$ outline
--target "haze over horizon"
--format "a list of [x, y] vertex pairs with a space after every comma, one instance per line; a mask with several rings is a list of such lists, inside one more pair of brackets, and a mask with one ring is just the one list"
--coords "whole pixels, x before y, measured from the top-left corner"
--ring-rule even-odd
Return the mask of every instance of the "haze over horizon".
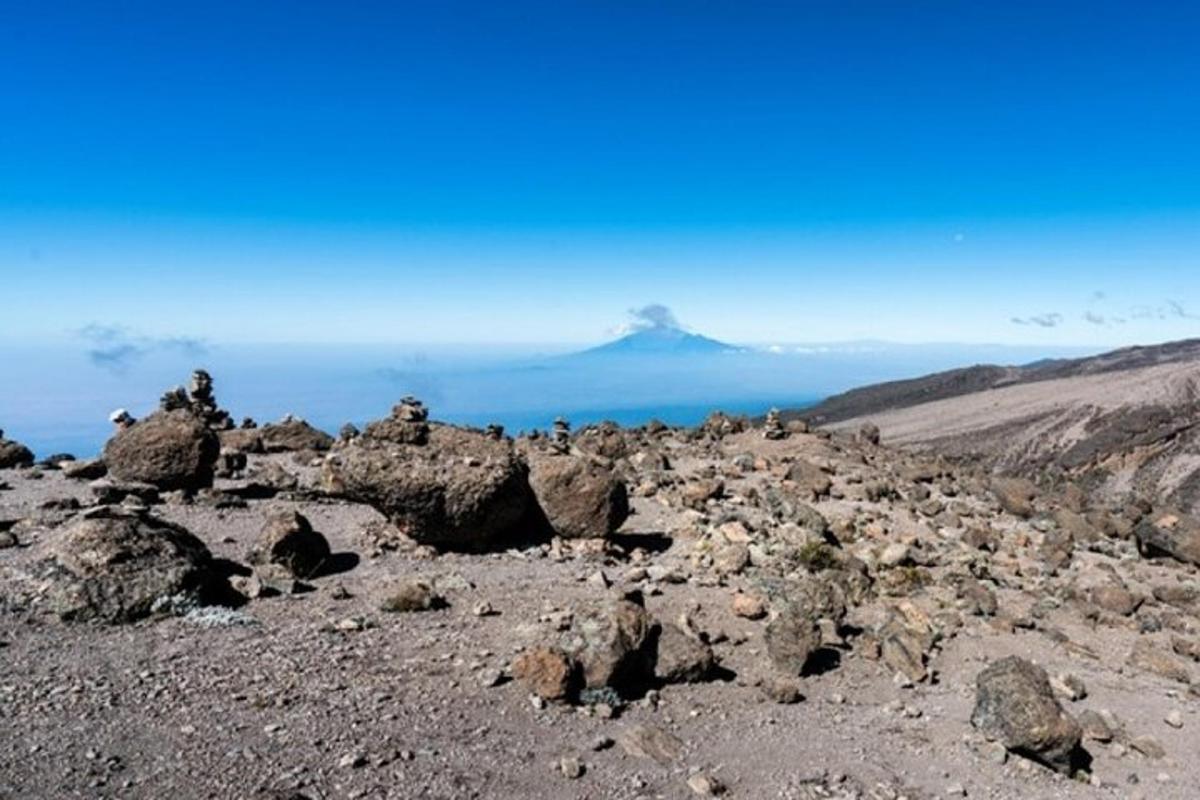
[[1044, 3], [974, 4], [661, 4], [637, 8], [587, 3], [285, 5], [212, 3], [199, 7], [53, 2], [11, 7], [0, 35], [5, 125], [0, 126], [0, 269], [5, 277], [0, 342], [77, 341], [79, 331], [115, 331], [146, 341], [598, 344], [611, 337], [627, 308], [662, 302], [692, 330], [735, 344], [865, 339], [1102, 347], [1184, 338], [1200, 332], [1200, 114], [1193, 38], [1200, 12], [1189, 4]]

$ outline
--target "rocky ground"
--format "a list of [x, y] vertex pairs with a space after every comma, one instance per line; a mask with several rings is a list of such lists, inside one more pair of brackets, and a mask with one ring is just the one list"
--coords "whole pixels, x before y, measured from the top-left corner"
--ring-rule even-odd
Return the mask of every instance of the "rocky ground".
[[831, 433], [756, 428], [719, 416], [695, 430], [600, 428], [530, 440], [428, 424], [419, 405], [403, 402], [388, 419], [333, 440], [292, 419], [271, 427], [231, 430], [202, 392], [200, 402], [173, 399], [154, 418], [124, 421], [102, 464], [67, 461], [0, 469], [0, 797], [225, 798], [681, 798], [715, 795], [750, 798], [1194, 798], [1200, 790], [1200, 764], [1192, 760], [1200, 705], [1192, 687], [1200, 657], [1200, 526], [1188, 516], [1143, 506], [1109, 508], [1069, 485], [1053, 493], [877, 445], [872, 431]]

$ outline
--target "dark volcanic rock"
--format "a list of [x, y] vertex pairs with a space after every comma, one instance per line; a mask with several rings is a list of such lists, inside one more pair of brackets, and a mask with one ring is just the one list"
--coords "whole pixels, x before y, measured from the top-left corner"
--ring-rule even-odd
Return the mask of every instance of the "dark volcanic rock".
[[17, 442], [5, 439], [1, 430], [0, 433], [0, 469], [31, 466], [34, 461], [34, 455], [28, 448]]
[[330, 557], [330, 547], [324, 536], [313, 530], [308, 520], [296, 511], [278, 511], [270, 514], [260, 534], [258, 543], [247, 557], [251, 564], [277, 564], [287, 569], [293, 576], [301, 578], [311, 577], [317, 573]]
[[96, 619], [113, 623], [134, 621], [162, 611], [211, 602], [219, 596], [225, 580], [215, 571], [211, 555], [203, 543], [185, 529], [152, 516], [109, 509], [106, 513], [78, 520], [63, 531], [52, 549], [54, 557], [49, 591], [52, 609], [64, 620], [77, 621]]
[[1081, 726], [1064, 712], [1054, 694], [1045, 670], [1017, 656], [1011, 656], [987, 666], [977, 677], [976, 703], [971, 723], [989, 737], [1001, 742], [1008, 750], [1043, 763], [1058, 771], [1070, 774], [1086, 760], [1086, 754], [1080, 750]]
[[598, 465], [586, 458], [563, 454], [538, 454], [529, 456], [529, 482], [538, 507], [554, 535], [569, 539], [607, 537], [616, 531], [629, 515], [629, 505], [626, 485], [612, 470]]
[[1142, 552], [1148, 556], [1168, 556], [1185, 563], [1200, 564], [1200, 520], [1180, 512], [1169, 510], [1149, 515], [1139, 522], [1134, 532]]
[[573, 626], [566, 638], [563, 649], [580, 667], [584, 687], [589, 689], [610, 688], [624, 696], [631, 696], [651, 684], [654, 674], [655, 623], [637, 598], [625, 598], [584, 611], [576, 615]]
[[217, 435], [201, 420], [187, 410], [159, 411], [121, 430], [109, 440], [105, 447], [104, 461], [111, 476], [119, 481], [149, 483], [163, 490], [183, 489], [190, 490], [211, 486], [220, 447]]
[[658, 634], [655, 663], [655, 677], [665, 683], [689, 683], [702, 682], [709, 677], [716, 665], [712, 648], [706, 643], [675, 625], [663, 625]]
[[514, 450], [510, 441], [490, 438], [482, 432], [443, 425], [430, 426], [426, 443], [416, 444], [383, 438], [394, 429], [406, 435], [412, 422], [396, 421], [396, 425], [369, 425], [365, 434], [350, 442], [340, 444], [325, 464], [323, 478], [326, 491], [374, 506], [387, 516], [402, 533], [421, 543], [445, 547], [476, 549], [487, 547], [516, 526], [525, 513], [529, 496], [527, 469]]

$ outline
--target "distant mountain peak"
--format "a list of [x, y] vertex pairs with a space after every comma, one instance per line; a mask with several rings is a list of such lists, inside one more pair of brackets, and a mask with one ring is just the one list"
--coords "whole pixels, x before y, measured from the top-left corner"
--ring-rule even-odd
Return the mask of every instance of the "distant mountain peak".
[[661, 326], [651, 326], [634, 331], [608, 343], [583, 351], [583, 354], [598, 355], [635, 355], [704, 354], [730, 352], [739, 352], [741, 348], [698, 334], [689, 332], [677, 327]]

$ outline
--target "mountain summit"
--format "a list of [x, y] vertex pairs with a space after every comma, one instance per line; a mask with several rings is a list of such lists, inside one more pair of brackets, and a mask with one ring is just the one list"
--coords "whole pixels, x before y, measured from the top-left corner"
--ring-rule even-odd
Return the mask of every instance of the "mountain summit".
[[705, 354], [731, 352], [739, 352], [741, 348], [698, 334], [688, 332], [678, 327], [662, 326], [653, 326], [634, 331], [611, 342], [583, 351], [580, 355], [634, 355]]

